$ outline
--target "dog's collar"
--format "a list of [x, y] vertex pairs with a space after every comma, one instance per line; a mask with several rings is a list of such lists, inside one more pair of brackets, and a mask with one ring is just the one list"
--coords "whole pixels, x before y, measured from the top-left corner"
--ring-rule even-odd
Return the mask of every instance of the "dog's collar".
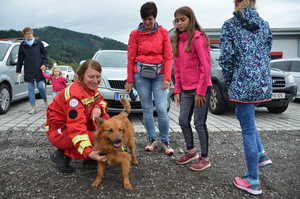
[[128, 148], [127, 145], [122, 145], [121, 147], [121, 151], [124, 152], [128, 152]]

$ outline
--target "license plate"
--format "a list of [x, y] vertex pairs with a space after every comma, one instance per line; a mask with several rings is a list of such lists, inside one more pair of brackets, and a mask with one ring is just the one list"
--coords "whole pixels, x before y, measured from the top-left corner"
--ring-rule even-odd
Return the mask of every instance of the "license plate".
[[285, 97], [285, 93], [272, 93], [272, 99], [284, 99]]
[[[114, 93], [114, 98], [117, 102], [118, 101], [123, 98], [127, 99], [127, 100], [131, 101], [131, 99], [129, 95], [129, 94]], [[139, 101], [139, 97], [138, 95], [135, 101]]]

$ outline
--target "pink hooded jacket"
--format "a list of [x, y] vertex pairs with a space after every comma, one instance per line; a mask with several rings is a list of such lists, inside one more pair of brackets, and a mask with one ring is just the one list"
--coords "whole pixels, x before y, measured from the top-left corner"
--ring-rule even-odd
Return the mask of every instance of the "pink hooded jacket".
[[175, 89], [174, 93], [177, 94], [184, 90], [191, 90], [196, 89], [197, 95], [206, 96], [206, 91], [208, 87], [212, 85], [211, 76], [211, 63], [210, 48], [207, 44], [205, 36], [199, 31], [195, 31], [192, 40], [191, 52], [184, 51], [188, 41], [188, 36], [186, 32], [179, 35], [179, 39], [178, 48], [179, 55], [174, 57], [174, 68], [176, 84], [175, 85]]
[[43, 76], [47, 79], [51, 80], [52, 84], [52, 89], [54, 92], [58, 92], [63, 90], [63, 89], [67, 87], [67, 80], [62, 76], [57, 77], [59, 78], [55, 78], [55, 77], [51, 75], [51, 76], [46, 73], [47, 72], [42, 72]]

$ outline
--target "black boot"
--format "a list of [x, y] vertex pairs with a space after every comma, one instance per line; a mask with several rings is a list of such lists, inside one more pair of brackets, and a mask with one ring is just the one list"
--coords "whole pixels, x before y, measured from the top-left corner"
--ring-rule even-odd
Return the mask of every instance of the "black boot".
[[87, 159], [89, 160], [84, 160], [83, 163], [83, 167], [86, 168], [93, 169], [97, 167], [97, 163], [99, 163], [97, 161], [92, 159]]
[[71, 158], [64, 155], [64, 151], [60, 150], [56, 150], [53, 154], [50, 155], [50, 159], [55, 163], [58, 170], [62, 173], [72, 173], [76, 170], [70, 165]]

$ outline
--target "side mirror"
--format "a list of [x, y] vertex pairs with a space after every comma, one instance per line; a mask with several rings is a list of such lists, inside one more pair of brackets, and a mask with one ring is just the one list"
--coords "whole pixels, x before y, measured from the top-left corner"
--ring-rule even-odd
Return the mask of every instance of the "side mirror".
[[18, 59], [17, 58], [13, 59], [14, 58], [10, 59], [10, 65], [14, 65], [12, 66], [17, 65]]
[[80, 65], [81, 65], [87, 60], [81, 60], [79, 64]]

